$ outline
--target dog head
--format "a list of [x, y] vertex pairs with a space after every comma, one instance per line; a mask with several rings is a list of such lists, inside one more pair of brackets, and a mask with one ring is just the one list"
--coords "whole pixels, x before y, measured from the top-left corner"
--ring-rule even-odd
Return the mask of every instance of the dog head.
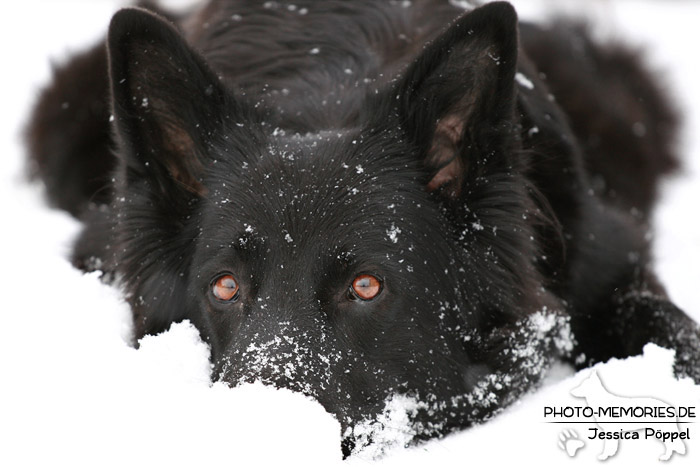
[[523, 369], [546, 350], [533, 344], [530, 352], [508, 352], [517, 336], [523, 336], [523, 319], [550, 303], [531, 261], [536, 251], [527, 217], [532, 207], [523, 178], [517, 126], [514, 122], [517, 22], [513, 7], [499, 2], [472, 11], [455, 22], [390, 84], [369, 92], [352, 126], [298, 134], [276, 126], [274, 105], [267, 107], [227, 86], [172, 25], [145, 10], [127, 9], [114, 15], [108, 39], [115, 130], [120, 161], [115, 202], [120, 250], [115, 254], [136, 316], [137, 334], [158, 332], [176, 320], [191, 319], [211, 347], [215, 377], [232, 385], [255, 379], [312, 395], [345, 424], [382, 411], [391, 394], [407, 394], [424, 402], [413, 414], [428, 435], [465, 425], [508, 400], [537, 376]]

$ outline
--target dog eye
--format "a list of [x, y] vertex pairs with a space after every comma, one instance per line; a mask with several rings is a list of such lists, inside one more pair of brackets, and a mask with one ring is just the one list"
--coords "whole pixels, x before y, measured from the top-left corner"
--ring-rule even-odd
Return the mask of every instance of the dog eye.
[[239, 292], [239, 287], [234, 277], [230, 274], [224, 274], [219, 276], [212, 282], [211, 289], [212, 293], [217, 300], [228, 302], [234, 301], [238, 298]]
[[371, 300], [378, 296], [382, 289], [382, 282], [375, 276], [367, 274], [363, 274], [358, 276], [354, 279], [350, 288], [350, 298], [358, 298], [362, 300]]

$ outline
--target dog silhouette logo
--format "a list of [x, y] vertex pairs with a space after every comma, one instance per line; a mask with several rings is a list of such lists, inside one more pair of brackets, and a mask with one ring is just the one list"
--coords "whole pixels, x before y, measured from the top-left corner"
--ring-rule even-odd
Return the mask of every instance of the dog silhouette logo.
[[585, 399], [587, 405], [592, 409], [597, 427], [588, 430], [592, 432], [589, 439], [598, 438], [604, 440], [603, 451], [598, 455], [598, 460], [605, 460], [617, 454], [620, 440], [625, 439], [640, 439], [640, 433], [647, 439], [652, 437], [664, 443], [665, 450], [658, 460], [666, 461], [670, 459], [674, 452], [683, 455], [687, 452], [683, 440], [687, 434], [679, 430], [677, 419], [672, 406], [658, 399], [649, 397], [625, 397], [611, 393], [604, 386], [597, 373], [594, 369], [589, 376], [577, 387], [570, 391], [572, 396]]

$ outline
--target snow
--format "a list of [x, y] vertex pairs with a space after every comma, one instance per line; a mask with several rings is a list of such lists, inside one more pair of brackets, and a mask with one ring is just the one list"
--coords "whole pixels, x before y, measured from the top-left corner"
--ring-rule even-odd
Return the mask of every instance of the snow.
[[387, 236], [390, 240], [393, 243], [397, 243], [399, 235], [402, 231], [402, 230], [392, 223], [391, 227], [387, 230], [386, 231]]
[[[0, 282], [4, 299], [0, 327], [0, 465], [198, 465], [202, 464], [263, 465], [270, 464], [331, 466], [340, 463], [340, 425], [315, 402], [299, 394], [255, 384], [232, 389], [209, 381], [208, 349], [189, 322], [175, 324], [168, 332], [143, 339], [137, 351], [131, 344], [131, 317], [119, 291], [100, 282], [96, 274], [84, 275], [73, 269], [66, 258], [79, 227], [68, 215], [45, 207], [40, 186], [27, 184], [23, 176], [23, 150], [19, 134], [37, 90], [48, 80], [50, 60], [60, 61], [103, 36], [110, 17], [121, 2], [50, 1], [26, 0], [7, 6], [0, 30], [4, 66], [1, 93], [0, 195], [5, 221], [2, 229]], [[681, 144], [687, 165], [686, 173], [667, 183], [655, 219], [657, 268], [673, 299], [696, 319], [700, 319], [696, 265], [700, 263], [700, 226], [696, 206], [700, 196], [700, 132], [692, 131], [700, 126], [700, 59], [694, 46], [700, 41], [700, 4], [690, 1], [520, 1], [514, 2], [522, 17], [537, 18], [552, 5], [571, 11], [584, 9], [599, 23], [599, 35], [625, 37], [650, 48], [650, 61], [662, 74], [688, 120]], [[394, 438], [385, 430], [386, 442], [395, 446], [377, 465], [504, 465], [532, 461], [542, 465], [596, 465], [603, 441], [587, 439], [587, 426], [545, 423], [543, 407], [582, 404], [569, 392], [590, 374], [588, 370], [577, 373], [562, 365], [552, 369], [541, 389], [522, 398], [498, 417], [484, 424], [440, 440], [405, 449], [402, 422], [418, 402], [398, 397], [388, 401], [383, 424], [397, 428]], [[649, 345], [641, 356], [595, 366], [609, 391], [620, 395], [654, 397], [677, 406], [700, 406], [700, 388], [688, 380], [677, 380], [671, 375], [672, 352]], [[618, 465], [657, 465], [663, 446], [659, 441], [622, 441], [619, 453], [608, 462]], [[691, 429], [686, 456], [673, 456], [673, 465], [697, 465], [700, 458], [699, 424], [680, 424]], [[572, 460], [557, 445], [563, 430], [576, 430], [584, 445]], [[344, 464], [370, 464], [375, 455], [368, 451]], [[552, 324], [545, 315], [534, 317], [536, 329], [544, 330]], [[190, 0], [166, 1], [185, 8]]]
[[525, 88], [530, 90], [534, 89], [534, 84], [523, 74], [518, 72], [517, 74], [516, 72], [515, 78], [519, 85], [520, 85]]
[[357, 453], [353, 455], [353, 460], [358, 463], [380, 460], [389, 452], [402, 450], [417, 433], [410, 420], [417, 414], [418, 410], [427, 408], [427, 404], [409, 396], [397, 394], [386, 401], [383, 412], [376, 419], [364, 421], [355, 425], [352, 429], [347, 429], [345, 435], [354, 435]]

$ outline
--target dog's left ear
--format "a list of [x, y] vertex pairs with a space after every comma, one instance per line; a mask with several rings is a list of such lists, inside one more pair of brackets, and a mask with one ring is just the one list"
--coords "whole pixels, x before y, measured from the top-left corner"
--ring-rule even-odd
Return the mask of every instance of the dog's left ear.
[[476, 9], [464, 15], [424, 50], [417, 60], [411, 65], [398, 83], [394, 97], [399, 102], [399, 117], [406, 133], [420, 149], [425, 166], [430, 172], [427, 190], [432, 191], [439, 190], [451, 197], [458, 196], [468, 170], [475, 176], [488, 164], [506, 164], [507, 144], [512, 144], [515, 100], [515, 79], [518, 43], [517, 16], [513, 7], [505, 2], [494, 2]]

